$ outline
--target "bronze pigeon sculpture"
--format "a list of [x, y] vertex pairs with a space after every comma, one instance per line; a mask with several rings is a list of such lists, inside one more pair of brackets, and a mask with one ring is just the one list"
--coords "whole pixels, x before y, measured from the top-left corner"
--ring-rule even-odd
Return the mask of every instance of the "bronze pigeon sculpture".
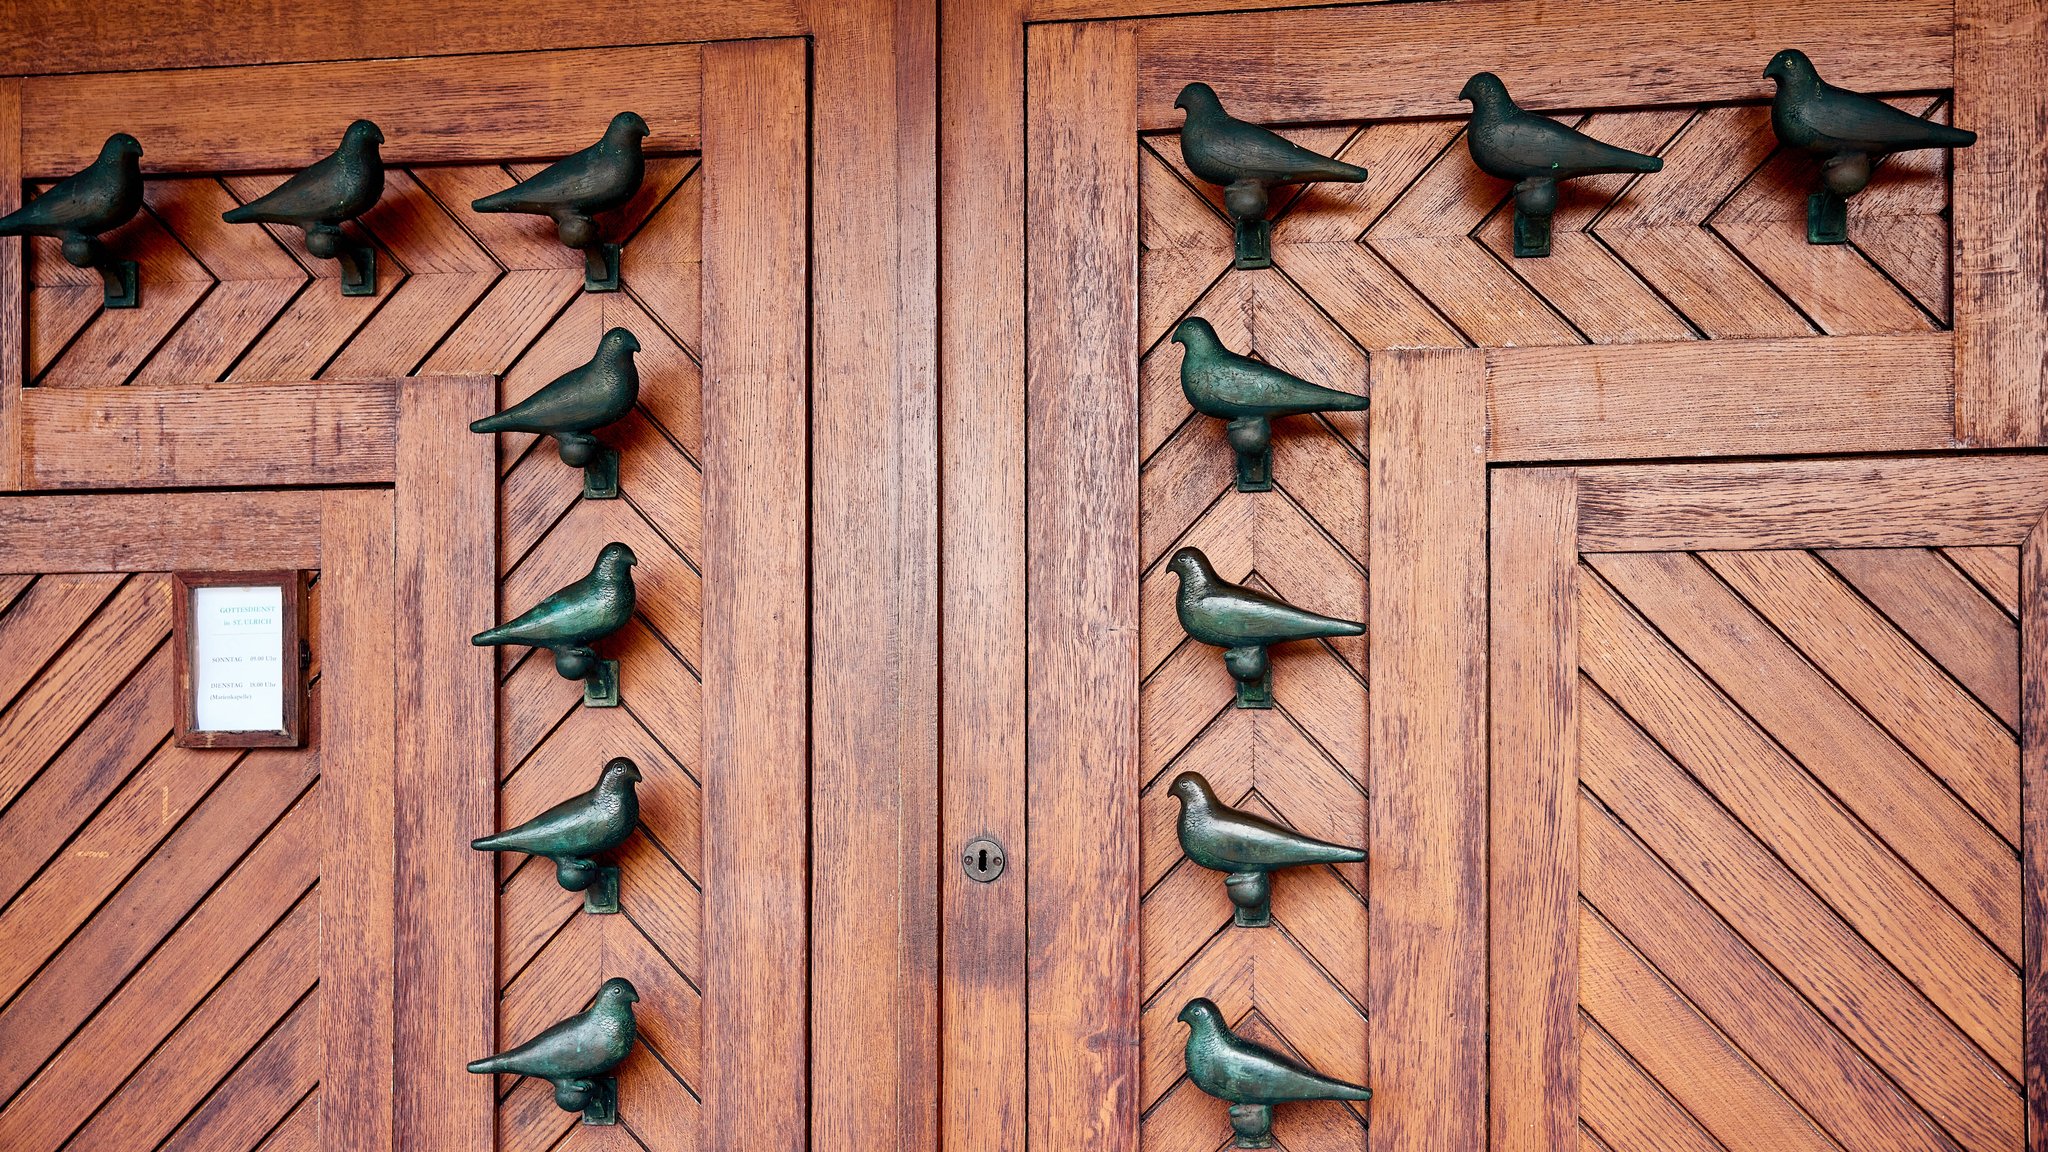
[[1180, 623], [1189, 636], [1202, 643], [1225, 649], [1225, 666], [1238, 683], [1237, 707], [1259, 709], [1272, 707], [1271, 668], [1266, 649], [1274, 644], [1297, 640], [1363, 635], [1363, 624], [1318, 615], [1220, 579], [1204, 553], [1192, 546], [1179, 549], [1168, 564], [1179, 580], [1176, 608]]
[[471, 208], [481, 213], [509, 212], [547, 216], [553, 220], [563, 245], [583, 252], [585, 259], [585, 292], [618, 291], [620, 244], [603, 242], [594, 215], [624, 206], [637, 191], [645, 174], [641, 140], [650, 133], [645, 121], [635, 112], [621, 112], [613, 117], [600, 141], [554, 164], [510, 188], [474, 201]]
[[1250, 813], [1225, 806], [1200, 772], [1183, 771], [1172, 782], [1171, 793], [1182, 805], [1177, 825], [1179, 841], [1189, 859], [1203, 868], [1226, 873], [1225, 888], [1235, 908], [1234, 921], [1240, 927], [1264, 927], [1271, 924], [1271, 872], [1284, 867], [1364, 861], [1367, 853], [1303, 835]]
[[1514, 254], [1518, 257], [1544, 257], [1550, 254], [1552, 218], [1558, 201], [1556, 182], [1583, 176], [1618, 173], [1653, 173], [1662, 169], [1663, 160], [1604, 143], [1545, 116], [1524, 111], [1516, 105], [1501, 80], [1488, 71], [1470, 77], [1459, 96], [1474, 105], [1466, 136], [1473, 162], [1488, 175], [1514, 181]]
[[635, 785], [643, 778], [636, 764], [627, 757], [615, 757], [603, 767], [595, 787], [558, 804], [512, 829], [471, 841], [474, 849], [493, 852], [516, 851], [546, 858], [555, 863], [558, 882], [564, 890], [584, 892], [586, 913], [610, 914], [619, 912], [620, 867], [600, 863], [598, 859], [625, 843], [638, 823], [639, 805]]
[[64, 259], [75, 267], [97, 269], [104, 282], [103, 306], [108, 309], [129, 309], [139, 305], [139, 281], [136, 261], [116, 259], [99, 237], [126, 224], [139, 212], [144, 198], [139, 162], [143, 152], [135, 137], [125, 133], [114, 133], [104, 143], [94, 163], [61, 181], [30, 203], [0, 219], [0, 236], [45, 236], [61, 240]]
[[630, 569], [638, 560], [625, 543], [613, 542], [604, 546], [589, 575], [560, 589], [512, 621], [474, 636], [471, 643], [478, 646], [519, 644], [550, 650], [561, 677], [585, 681], [584, 704], [589, 707], [616, 707], [620, 700], [617, 660], [600, 658], [591, 645], [627, 624], [636, 606], [636, 592]]
[[1319, 181], [1358, 183], [1368, 178], [1367, 169], [1317, 154], [1266, 128], [1230, 117], [1211, 86], [1196, 81], [1185, 86], [1174, 104], [1186, 113], [1180, 137], [1183, 158], [1196, 177], [1225, 189], [1224, 203], [1235, 224], [1235, 268], [1244, 269], [1271, 268], [1270, 240], [1271, 224], [1265, 217], [1273, 188]]
[[516, 1048], [467, 1064], [467, 1071], [477, 1074], [506, 1074], [547, 1079], [553, 1086], [556, 1105], [564, 1111], [582, 1111], [584, 1125], [614, 1125], [618, 1118], [617, 1080], [611, 1073], [629, 1054], [637, 1034], [633, 1006], [639, 999], [632, 982], [616, 976], [603, 982], [590, 1009], [562, 1020]]
[[563, 463], [585, 469], [584, 499], [613, 499], [619, 495], [619, 451], [599, 441], [594, 433], [624, 418], [633, 408], [639, 395], [639, 377], [633, 355], [642, 349], [634, 334], [621, 326], [605, 332], [591, 360], [562, 375], [505, 411], [474, 421], [469, 428], [476, 433], [523, 432], [554, 437]]
[[337, 150], [294, 175], [266, 195], [222, 214], [227, 223], [263, 223], [294, 226], [303, 230], [307, 252], [318, 259], [337, 259], [342, 271], [340, 289], [343, 296], [374, 296], [376, 292], [376, 250], [374, 245], [348, 243], [341, 226], [375, 207], [384, 189], [384, 165], [377, 147], [385, 141], [376, 123], [360, 118], [349, 125]]
[[1180, 376], [1185, 397], [1198, 413], [1228, 421], [1226, 435], [1236, 454], [1237, 490], [1247, 493], [1271, 490], [1271, 419], [1323, 411], [1358, 411], [1368, 408], [1367, 397], [1319, 386], [1224, 347], [1209, 321], [1193, 316], [1178, 324], [1171, 339], [1184, 348]]
[[1237, 1148], [1258, 1149], [1272, 1147], [1273, 1106], [1282, 1103], [1311, 1100], [1368, 1101], [1371, 1090], [1319, 1074], [1290, 1057], [1232, 1032], [1215, 1003], [1207, 998], [1195, 998], [1187, 1003], [1177, 1018], [1190, 1027], [1185, 1049], [1185, 1065], [1188, 1077], [1202, 1092], [1230, 1103], [1229, 1114]]
[[1918, 117], [1875, 98], [1834, 86], [1821, 79], [1810, 59], [1800, 50], [1786, 49], [1774, 56], [1763, 73], [1777, 85], [1772, 105], [1772, 125], [1780, 144], [1815, 154], [1822, 163], [1820, 186], [1808, 200], [1808, 239], [1811, 244], [1847, 243], [1847, 199], [1867, 186], [1875, 163], [1891, 153], [1929, 148], [1961, 148], [1975, 144], [1976, 133]]

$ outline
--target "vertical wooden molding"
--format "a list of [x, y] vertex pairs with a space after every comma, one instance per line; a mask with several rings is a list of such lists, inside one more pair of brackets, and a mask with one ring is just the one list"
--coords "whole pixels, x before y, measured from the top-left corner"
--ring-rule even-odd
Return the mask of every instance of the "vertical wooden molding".
[[[21, 454], [21, 392], [25, 385], [26, 362], [26, 318], [25, 241], [16, 237], [0, 239], [0, 489], [17, 490], [24, 485], [24, 467]], [[21, 167], [21, 81], [17, 78], [0, 79], [0, 216], [20, 208], [23, 182]]]
[[1577, 709], [1577, 478], [1571, 470], [1494, 470], [1491, 485], [1491, 626], [1489, 640], [1492, 760], [1490, 790], [1490, 1048], [1492, 1149], [1496, 1152], [1570, 1152], [1577, 1147]]
[[1027, 49], [1029, 186], [1027, 434], [1029, 728], [1027, 813], [1029, 824], [1029, 1133], [1036, 1148], [1134, 1152], [1139, 1118], [1139, 896], [1138, 721], [1137, 158], [1134, 41], [1128, 25], [1109, 23], [1033, 27]]
[[493, 652], [470, 645], [470, 636], [496, 623], [496, 455], [494, 438], [470, 434], [467, 423], [495, 407], [496, 387], [491, 377], [409, 378], [400, 390], [395, 489], [396, 639], [392, 675], [399, 677], [396, 758], [397, 852], [396, 1144], [409, 1152], [490, 1152], [494, 1147], [494, 1078], [469, 1074], [465, 1064], [495, 1051], [495, 864], [490, 854], [471, 850], [469, 840], [494, 830], [496, 814], [496, 679]]
[[349, 1134], [344, 1144], [361, 1152], [389, 1150], [393, 1139], [392, 1091], [395, 897], [394, 778], [395, 735], [393, 495], [385, 490], [331, 491], [323, 496], [320, 661], [325, 686], [318, 735], [328, 856], [320, 871], [322, 1031], [326, 1047], [319, 1095], [322, 1131]]
[[[941, 764], [944, 772], [940, 869], [942, 944], [941, 1133], [944, 1152], [1025, 1148], [1026, 1004], [1025, 879], [1029, 870], [1025, 817], [1025, 662], [1024, 33], [1022, 0], [942, 0], [941, 96], [950, 113], [940, 125], [941, 270], [947, 289], [941, 308], [942, 618]], [[1007, 850], [1007, 874], [992, 885], [971, 881], [951, 856], [980, 835], [993, 835]]]
[[937, 5], [930, 0], [805, 0], [815, 50], [812, 137], [817, 143], [811, 220], [814, 252], [812, 507], [812, 682], [813, 848], [823, 865], [812, 873], [812, 1141], [819, 1152], [852, 1152], [880, 1147], [929, 1152], [937, 1146], [938, 1054], [938, 456], [936, 354], [938, 241], [936, 215]]
[[1373, 1152], [1412, 1152], [1478, 1149], [1485, 1140], [1485, 1005], [1487, 493], [1485, 459], [1484, 354], [1473, 349], [1383, 352], [1374, 359], [1369, 496], [1371, 751], [1369, 964], [1370, 1068], [1374, 1100], [1370, 1141]]
[[1954, 151], [1952, 198], [1957, 437], [1967, 445], [1991, 447], [2028, 446], [2044, 441], [2044, 372], [2048, 366], [2048, 246], [2042, 238], [2048, 231], [2048, 0], [1957, 0], [1955, 5], [1953, 122], [1980, 134], [1975, 146]]
[[[707, 1145], [742, 1136], [750, 1148], [796, 1152], [807, 1147], [807, 892], [808, 855], [806, 473], [808, 413], [806, 363], [806, 98], [804, 45], [783, 39], [711, 45], [705, 51], [706, 82], [703, 215], [704, 609], [703, 648], [703, 922], [707, 925], [701, 1084]], [[837, 856], [827, 867], [856, 877], [867, 873], [858, 856]]]
[[2048, 1148], [2048, 515], [2044, 515], [2027, 535], [2021, 549], [2021, 615], [2022, 811], [2022, 989], [2024, 1008], [2024, 1057], [2027, 1148]]

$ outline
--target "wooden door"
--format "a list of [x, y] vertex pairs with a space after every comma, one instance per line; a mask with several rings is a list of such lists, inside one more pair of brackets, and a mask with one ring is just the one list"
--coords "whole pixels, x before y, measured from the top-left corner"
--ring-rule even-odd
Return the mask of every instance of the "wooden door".
[[[386, 636], [360, 684], [392, 696], [376, 760], [386, 841], [334, 834], [384, 902], [359, 912], [385, 949], [364, 983], [324, 976], [302, 1016], [341, 1002], [381, 1014], [346, 1072], [382, 1086], [374, 1099], [349, 1096], [352, 1081], [306, 1056], [282, 1070], [254, 1063], [273, 1020], [236, 1016], [247, 1042], [199, 1064], [166, 1047], [159, 1060], [190, 1082], [181, 1096], [98, 1062], [88, 1071], [140, 1103], [101, 1113], [45, 1071], [0, 1117], [35, 1126], [47, 1146], [148, 1148], [177, 1131], [235, 1068], [290, 1097], [272, 1115], [237, 1090], [236, 1140], [195, 1128], [186, 1147], [253, 1147], [296, 1107], [266, 1147], [493, 1149], [620, 1147], [685, 1150], [744, 1129], [766, 1147], [800, 1147], [807, 1108], [806, 440], [807, 48], [799, 39], [756, 40], [0, 80], [0, 197], [33, 194], [122, 130], [143, 141], [146, 210], [109, 242], [141, 263], [141, 306], [103, 311], [99, 288], [40, 242], [0, 249], [0, 314], [10, 318], [0, 385], [0, 478], [23, 489], [208, 489], [178, 505], [211, 510], [234, 490], [290, 485], [286, 508], [322, 507], [322, 491], [378, 493], [387, 507]], [[132, 861], [193, 889], [184, 906], [162, 900], [146, 924], [86, 914], [129, 889], [81, 890], [61, 837], [17, 866], [52, 909], [0, 945], [25, 982], [81, 923], [132, 968], [143, 961], [244, 853], [225, 839], [188, 861], [136, 833], [208, 794], [166, 794], [164, 814], [101, 806], [61, 769], [69, 704], [52, 713], [41, 804], [76, 812], [84, 849], [103, 819]], [[381, 125], [388, 184], [358, 233], [379, 251], [376, 296], [342, 296], [334, 263], [308, 257], [297, 230], [221, 224], [220, 215], [324, 152], [357, 116]], [[621, 291], [586, 293], [581, 260], [543, 218], [476, 214], [469, 203], [588, 143], [623, 109], [650, 124], [642, 192], [603, 225], [624, 247]], [[582, 500], [582, 476], [531, 436], [478, 437], [466, 426], [586, 360], [614, 325], [639, 340], [640, 407], [612, 434], [623, 455], [620, 499]], [[586, 789], [605, 760], [623, 754], [641, 766], [642, 827], [623, 852], [622, 915], [588, 916], [546, 865], [471, 851], [468, 842]], [[581, 575], [613, 539], [635, 549], [638, 613], [605, 647], [622, 662], [622, 706], [589, 709], [544, 653], [473, 648], [468, 638]], [[580, 1009], [610, 975], [636, 983], [640, 1044], [621, 1070], [621, 1124], [582, 1127], [540, 1081], [470, 1076], [463, 1066]], [[86, 502], [104, 511], [111, 576], [29, 565], [20, 627], [112, 683], [150, 684], [149, 651], [96, 651], [146, 642], [116, 609], [154, 600], [159, 569], [124, 553], [118, 530], [148, 508]], [[4, 1100], [50, 1055], [82, 1063], [100, 1018], [157, 1058], [111, 961], [95, 985], [46, 968], [68, 1015], [39, 1014]], [[305, 854], [289, 863], [315, 893], [293, 924], [291, 980], [350, 935], [313, 916], [336, 883]], [[252, 756], [250, 773], [332, 772], [327, 750]], [[218, 962], [163, 961], [202, 994], [241, 936], [207, 937]], [[349, 634], [323, 578], [322, 626]], [[56, 689], [22, 696], [16, 711], [55, 708]], [[194, 566], [250, 567], [232, 546]], [[276, 819], [249, 809], [251, 844]], [[222, 519], [222, 540], [262, 536]], [[29, 792], [0, 819], [32, 818]]]
[[2036, 688], [2043, 671], [2039, 456], [1509, 470], [1493, 477], [1492, 1104], [1504, 1147], [2027, 1149], [2041, 1122], [2042, 738]]
[[[1183, 1077], [1181, 1005], [1206, 994], [1244, 1031], [1376, 1093], [1369, 1105], [1284, 1105], [1275, 1134], [1287, 1148], [1550, 1149], [1579, 1143], [1577, 1087], [1579, 1005], [1505, 998], [1505, 966], [1552, 951], [1567, 928], [1527, 941], [1502, 842], [1539, 818], [1503, 802], [1498, 728], [1523, 702], [1499, 678], [1535, 675], [1497, 633], [1506, 611], [1536, 646], [1565, 644], [1565, 620], [1502, 579], [1551, 520], [1502, 519], [1500, 494], [1522, 466], [1544, 462], [1934, 452], [2041, 445], [2042, 276], [2031, 250], [2040, 226], [2038, 104], [1993, 78], [2040, 49], [2041, 22], [1992, 4], [1893, 4], [1363, 5], [1180, 16], [1164, 4], [1016, 3], [1027, 114], [1019, 167], [1022, 423], [1024, 743], [1016, 777], [1027, 883], [1020, 894], [1023, 1015], [970, 998], [970, 1025], [1010, 1036], [1024, 1079], [963, 1105], [963, 1128], [1027, 1133], [1031, 1146], [1212, 1150], [1230, 1138], [1223, 1107]], [[1916, 766], [1873, 816], [1808, 864], [1857, 883], [1872, 866], [1852, 853], [1900, 840], [1918, 872], [1931, 919], [1889, 926], [1914, 947], [1956, 962], [1941, 933], [1959, 924], [2001, 998], [1980, 1021], [2005, 1059], [1962, 1110], [1991, 1126], [1929, 1139], [2017, 1147], [2023, 1075], [2019, 824], [1993, 828], [1945, 777]], [[1809, 246], [1802, 224], [1814, 166], [1775, 145], [1762, 66], [1785, 46], [1805, 47], [1831, 79], [1980, 132], [1976, 149], [1901, 157], [1853, 207], [1852, 246]], [[1780, 1111], [1720, 1112], [1708, 1132], [1725, 1147], [1795, 1147], [1766, 1119], [1798, 1115], [1818, 1147], [1909, 1148], [1904, 1131], [1872, 1122], [1882, 1101], [1960, 1089], [1966, 1051], [1898, 1035], [1892, 1066], [1847, 1072], [1858, 1038], [1821, 1035], [1728, 992], [1802, 1082], [1759, 1081]], [[1468, 159], [1461, 85], [1479, 70], [1498, 71], [1521, 102], [1666, 162], [1657, 176], [1568, 182], [1549, 258], [1512, 255], [1510, 190]], [[1220, 190], [1192, 176], [1179, 153], [1177, 94], [1195, 80], [1213, 85], [1229, 111], [1371, 171], [1362, 185], [1321, 185], [1275, 200], [1272, 269], [1236, 270]], [[1169, 332], [1186, 316], [1210, 320], [1226, 345], [1324, 385], [1372, 397], [1369, 415], [1291, 418], [1275, 430], [1273, 492], [1238, 493], [1223, 427], [1188, 410]], [[1237, 711], [1222, 660], [1177, 627], [1165, 558], [1189, 543], [1208, 551], [1223, 577], [1368, 626], [1365, 638], [1277, 651], [1272, 712]], [[1181, 858], [1167, 784], [1185, 767], [1218, 781], [1223, 798], [1327, 839], [1368, 845], [1367, 866], [1291, 871], [1279, 882], [1273, 929], [1234, 928], [1219, 878]], [[1953, 700], [2004, 774], [1968, 781], [2018, 807], [2017, 715], [1977, 717], [1972, 690]], [[2014, 630], [2015, 617], [1985, 597], [2017, 555], [1966, 550], [1932, 558]], [[1678, 1058], [1661, 1069], [1720, 1089], [1763, 1059], [1738, 1042], [1723, 1065]], [[995, 938], [1001, 904], [962, 883], [948, 919]], [[1594, 1129], [1585, 1148], [1667, 1148], [1670, 1128], [1634, 1113], [1633, 1135]], [[1930, 656], [1916, 674], [1954, 686], [1997, 654]], [[949, 1066], [974, 1075], [991, 1064], [974, 1032], [949, 1033]], [[1643, 1016], [1649, 985], [1601, 986], [1635, 1007], [1638, 1045], [1671, 1021]], [[962, 241], [961, 266], [1008, 253], [1000, 239]], [[1788, 685], [1751, 685], [1809, 726]], [[1580, 819], [1575, 775], [1553, 820]], [[1990, 531], [1957, 546], [2018, 546]], [[1554, 904], [1561, 879], [1528, 882]], [[2008, 652], [2001, 698], [2019, 691]], [[1891, 748], [1898, 770], [1924, 753]], [[1756, 658], [1721, 638], [1727, 660]]]
[[[393, 500], [389, 490], [146, 497], [0, 497], [0, 631], [9, 652], [0, 824], [7, 846], [0, 928], [0, 1142], [10, 1149], [338, 1147], [320, 1135], [387, 1124], [391, 1101], [393, 621]], [[305, 570], [311, 658], [303, 747], [211, 750], [178, 746], [170, 570]]]

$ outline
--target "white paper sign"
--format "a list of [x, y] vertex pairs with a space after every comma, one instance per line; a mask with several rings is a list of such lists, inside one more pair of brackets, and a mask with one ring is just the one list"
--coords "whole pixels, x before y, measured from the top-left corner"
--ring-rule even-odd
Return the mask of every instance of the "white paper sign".
[[284, 728], [283, 589], [277, 586], [202, 586], [191, 589], [195, 729], [202, 731], [233, 732], [274, 731]]

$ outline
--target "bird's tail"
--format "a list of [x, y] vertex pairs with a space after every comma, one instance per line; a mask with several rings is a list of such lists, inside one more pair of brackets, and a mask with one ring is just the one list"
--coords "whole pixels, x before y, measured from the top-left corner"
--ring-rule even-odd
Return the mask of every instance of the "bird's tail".
[[1660, 171], [1664, 165], [1663, 158], [1642, 154], [1624, 152], [1625, 160], [1623, 161], [1626, 171], [1638, 173], [1655, 173]]
[[244, 204], [223, 213], [223, 222], [232, 223], [260, 222], [263, 218], [256, 208], [256, 201], [248, 204]]
[[520, 200], [518, 185], [497, 192], [474, 200], [471, 208], [478, 212], [495, 212], [516, 211]]
[[507, 833], [500, 833], [472, 839], [471, 846], [474, 850], [486, 851], [495, 851], [508, 846], [505, 840]]
[[1303, 855], [1312, 855], [1313, 859], [1304, 862], [1324, 864], [1331, 864], [1361, 862], [1367, 859], [1367, 853], [1363, 850], [1317, 841], [1317, 846], [1313, 853], [1303, 853]]
[[1345, 392], [1335, 389], [1330, 389], [1332, 396], [1325, 411], [1363, 411], [1369, 407], [1369, 398], [1363, 395]]
[[471, 643], [476, 646], [484, 646], [517, 641], [509, 625], [502, 625], [477, 634], [472, 637]]
[[1312, 175], [1312, 179], [1319, 181], [1356, 183], [1365, 181], [1369, 176], [1366, 168], [1329, 158], [1325, 158]]
[[1970, 130], [1929, 122], [1930, 134], [1935, 144], [1946, 147], [1969, 147], [1977, 141], [1977, 134]]
[[1363, 624], [1334, 618], [1317, 616], [1318, 628], [1313, 636], [1320, 637], [1347, 637], [1363, 635], [1365, 629]]
[[469, 426], [472, 433], [493, 433], [515, 431], [520, 431], [513, 422], [509, 411], [499, 413], [473, 421]]
[[471, 1062], [467, 1066], [467, 1071], [471, 1073], [480, 1074], [510, 1071], [505, 1065], [505, 1061], [503, 1055], [496, 1055]]
[[1369, 1089], [1352, 1085], [1339, 1081], [1326, 1079], [1328, 1094], [1327, 1098], [1340, 1100], [1365, 1101], [1372, 1099], [1372, 1093]]

